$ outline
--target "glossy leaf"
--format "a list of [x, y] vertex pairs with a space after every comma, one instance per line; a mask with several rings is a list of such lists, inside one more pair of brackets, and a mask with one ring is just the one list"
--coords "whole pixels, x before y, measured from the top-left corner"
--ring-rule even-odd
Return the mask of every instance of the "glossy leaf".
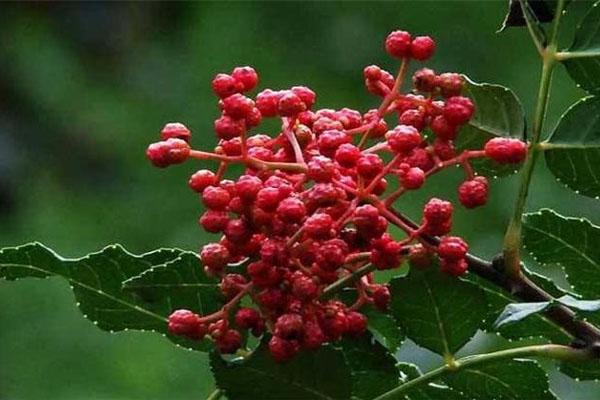
[[567, 274], [567, 278], [576, 293], [589, 298], [596, 298], [600, 292], [600, 228], [583, 219], [567, 218], [545, 208], [538, 213], [528, 214], [524, 216], [524, 245], [526, 250], [539, 262], [543, 264], [557, 264], [563, 267]]
[[578, 193], [588, 196], [597, 198], [600, 194], [600, 163], [596, 162], [600, 154], [600, 98], [594, 97], [589, 97], [581, 100], [568, 109], [563, 116], [546, 144], [545, 157], [548, 167], [557, 180]]
[[[14, 248], [7, 248], [0, 251], [0, 278], [11, 280], [26, 278], [42, 278], [57, 276], [67, 280], [73, 289], [78, 305], [84, 316], [92, 321], [101, 329], [112, 332], [130, 329], [160, 332], [167, 335], [167, 317], [173, 309], [163, 301], [157, 301], [153, 293], [141, 293], [123, 289], [122, 282], [135, 277], [153, 268], [164, 268], [178, 265], [182, 257], [187, 260], [194, 255], [177, 250], [159, 250], [140, 256], [133, 255], [118, 245], [109, 246], [100, 251], [78, 259], [66, 259], [59, 256], [46, 247], [38, 243], [34, 243]], [[186, 347], [201, 350], [208, 350], [208, 341], [196, 342], [187, 341], [175, 336], [168, 336], [171, 340]], [[187, 303], [182, 300], [171, 305], [191, 305], [198, 298], [195, 292]], [[202, 273], [197, 263], [196, 268]]]
[[342, 351], [347, 364], [351, 371], [352, 379], [352, 398], [368, 400], [373, 398], [396, 387], [400, 383], [399, 372], [396, 367], [396, 360], [378, 341], [374, 340], [371, 334], [368, 332], [357, 338], [346, 338], [334, 345]]
[[[526, 0], [532, 18], [534, 18], [536, 24], [552, 21], [554, 17], [555, 1], [545, 0]], [[499, 32], [504, 31], [507, 27], [526, 26], [527, 23], [519, 0], [508, 0], [508, 10]]]
[[548, 376], [537, 362], [529, 360], [505, 360], [497, 362], [470, 366], [444, 375], [443, 380], [450, 387], [465, 394], [469, 399], [482, 400], [494, 399], [499, 400], [548, 400], [556, 398], [549, 388]]
[[[463, 95], [470, 98], [475, 106], [475, 113], [470, 122], [460, 129], [456, 142], [456, 146], [458, 150], [472, 149], [481, 150], [487, 141], [495, 137], [511, 137], [523, 139], [525, 128], [525, 119], [523, 109], [516, 95], [509, 89], [502, 86], [484, 83], [480, 84], [467, 79], [467, 83]], [[505, 176], [517, 171], [514, 165], [503, 166], [486, 159], [474, 159], [472, 163], [474, 168], [478, 173], [489, 176]]]
[[[465, 400], [469, 399], [459, 392], [437, 382], [414, 386], [412, 389], [407, 390], [405, 394], [401, 395], [401, 400]], [[403, 384], [422, 375], [422, 373], [416, 365], [402, 362], [398, 364], [398, 368], [400, 371]]]
[[466, 344], [469, 340], [483, 324], [488, 311], [488, 305], [483, 291], [475, 285], [457, 278], [447, 276], [443, 274], [436, 268], [430, 268], [424, 272], [412, 268], [410, 272], [406, 277], [394, 278], [391, 282], [392, 299], [391, 310], [394, 316], [407, 336], [416, 343], [439, 354], [452, 354]]
[[352, 381], [352, 372], [345, 359], [343, 352], [329, 345], [313, 351], [304, 351], [287, 363], [275, 363], [269, 353], [266, 338], [247, 360], [238, 359], [231, 362], [225, 360], [215, 352], [211, 353], [210, 359], [211, 367], [217, 387], [221, 389], [229, 400], [254, 399], [274, 400], [319, 399], [327, 400], [336, 399], [349, 399], [351, 395]]
[[597, 93], [600, 89], [600, 2], [596, 2], [582, 20], [575, 33], [575, 37], [574, 42], [568, 50], [574, 57], [567, 58], [563, 62], [570, 75], [577, 84], [590, 93]]

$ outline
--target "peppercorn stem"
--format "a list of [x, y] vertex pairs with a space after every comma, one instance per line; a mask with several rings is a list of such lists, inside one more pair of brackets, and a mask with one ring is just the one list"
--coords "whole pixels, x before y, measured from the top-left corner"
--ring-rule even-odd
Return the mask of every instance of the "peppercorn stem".
[[521, 181], [513, 214], [505, 234], [503, 248], [505, 272], [513, 277], [518, 277], [521, 273], [522, 218], [535, 165], [540, 153], [538, 145], [540, 140], [544, 121], [546, 116], [553, 70], [557, 60], [556, 55], [558, 29], [564, 5], [564, 0], [559, 0], [556, 9], [551, 40], [543, 52], [543, 59], [537, 103], [534, 116], [530, 144], [521, 175]]
[[207, 400], [217, 400], [221, 398], [223, 394], [223, 392], [219, 389], [215, 389], [207, 398]]
[[328, 286], [324, 289], [321, 295], [322, 298], [329, 298], [342, 289], [359, 279], [363, 276], [375, 270], [375, 266], [371, 264], [366, 264]]
[[591, 353], [587, 350], [575, 349], [567, 346], [552, 344], [540, 345], [527, 346], [509, 349], [483, 354], [468, 356], [456, 360], [450, 365], [447, 364], [422, 375], [384, 393], [372, 400], [388, 400], [401, 398], [400, 394], [418, 386], [426, 384], [437, 379], [446, 374], [456, 373], [463, 369], [479, 365], [490, 363], [509, 358], [528, 357], [542, 357], [551, 359], [575, 362], [588, 360], [593, 358]]

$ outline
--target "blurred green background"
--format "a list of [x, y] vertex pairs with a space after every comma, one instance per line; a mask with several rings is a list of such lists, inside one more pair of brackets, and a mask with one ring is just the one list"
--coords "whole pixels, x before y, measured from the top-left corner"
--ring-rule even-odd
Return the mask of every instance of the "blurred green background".
[[[193, 250], [212, 239], [196, 225], [203, 206], [185, 184], [198, 165], [189, 164], [161, 171], [150, 167], [143, 153], [165, 122], [180, 121], [192, 129], [196, 147], [213, 146], [212, 122], [218, 113], [210, 85], [211, 76], [239, 65], [252, 65], [261, 73], [261, 87], [283, 88], [302, 83], [319, 93], [318, 107], [367, 109], [376, 106], [378, 100], [367, 94], [362, 83], [362, 68], [373, 62], [394, 70], [394, 62], [383, 52], [383, 40], [389, 31], [399, 28], [435, 37], [439, 49], [429, 65], [438, 71], [461, 71], [477, 81], [499, 83], [514, 89], [529, 115], [534, 107], [540, 63], [525, 29], [512, 29], [496, 35], [507, 1], [398, 1], [394, 2], [310, 2], [122, 3], [2, 3], [0, 9], [0, 248], [38, 240], [66, 256], [79, 256], [116, 241], [137, 254], [167, 245]], [[101, 331], [79, 314], [67, 284], [57, 279], [42, 281], [0, 282], [0, 399], [201, 399], [214, 389], [205, 356], [176, 348], [159, 335], [128, 332], [112, 335]], [[455, 231], [469, 239], [475, 253], [488, 257], [496, 254], [515, 197], [515, 177], [492, 182], [492, 199], [482, 210], [457, 212]], [[558, 183], [542, 168], [537, 169], [528, 208], [551, 207], [566, 215], [580, 215], [600, 224], [600, 202], [575, 195]], [[462, 174], [450, 170], [428, 183], [427, 190], [405, 199], [402, 208], [416, 217], [426, 197], [437, 195], [453, 198]], [[546, 131], [550, 130], [564, 109], [582, 95], [561, 67], [557, 69]], [[574, 382], [551, 371], [553, 389], [568, 399], [598, 399], [598, 384]], [[565, 20], [563, 45], [568, 45], [575, 22], [590, 2], [574, 1]], [[417, 357], [409, 344], [399, 355], [427, 367], [438, 361], [435, 357]], [[478, 347], [497, 339], [481, 335]]]

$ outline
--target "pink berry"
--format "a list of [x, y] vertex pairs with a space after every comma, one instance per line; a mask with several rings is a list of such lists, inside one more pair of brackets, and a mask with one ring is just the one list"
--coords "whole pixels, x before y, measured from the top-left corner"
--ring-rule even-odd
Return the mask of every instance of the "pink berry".
[[339, 146], [335, 153], [335, 159], [339, 165], [345, 168], [351, 168], [355, 166], [358, 160], [361, 156], [361, 152], [360, 149], [352, 144], [346, 143]]
[[453, 261], [456, 261], [464, 258], [467, 253], [468, 249], [468, 245], [462, 238], [454, 236], [449, 236], [442, 238], [438, 246], [438, 253], [441, 258], [446, 259]]
[[381, 158], [376, 154], [370, 153], [362, 154], [356, 163], [357, 173], [364, 178], [369, 180], [373, 178], [379, 174], [383, 169], [383, 162]]
[[488, 180], [484, 177], [480, 176], [464, 182], [460, 185], [458, 190], [460, 203], [465, 207], [469, 209], [475, 208], [486, 204], [488, 195]]
[[266, 89], [258, 94], [256, 97], [256, 106], [264, 117], [273, 117], [277, 115], [278, 111], [278, 105], [281, 94], [280, 92], [277, 92], [270, 89]]
[[306, 107], [306, 109], [310, 109], [314, 104], [316, 100], [316, 95], [314, 91], [307, 87], [301, 86], [296, 86], [291, 88], [292, 93], [299, 97]]
[[415, 72], [412, 79], [414, 87], [417, 91], [422, 92], [428, 93], [434, 90], [436, 86], [436, 75], [434, 71], [428, 68], [422, 68]]
[[385, 44], [385, 49], [392, 57], [401, 58], [407, 57], [409, 55], [411, 42], [411, 36], [408, 32], [402, 31], [397, 30], [390, 33], [386, 39]]
[[414, 38], [410, 44], [410, 57], [420, 61], [424, 61], [430, 58], [433, 54], [435, 50], [436, 45], [434, 41], [431, 37], [427, 36], [419, 36]]
[[520, 163], [525, 159], [527, 151], [527, 144], [517, 139], [509, 138], [493, 138], [486, 143], [485, 148], [485, 152], [488, 157], [500, 164]]
[[212, 210], [222, 210], [226, 208], [230, 201], [231, 197], [228, 191], [222, 188], [214, 186], [207, 186], [202, 193], [202, 201], [206, 207]]
[[200, 257], [202, 261], [202, 263], [212, 271], [219, 272], [223, 270], [229, 261], [230, 254], [226, 247], [220, 244], [216, 243], [212, 243], [204, 246], [200, 253]]
[[214, 129], [218, 137], [225, 140], [229, 140], [240, 136], [244, 133], [246, 128], [243, 120], [234, 119], [227, 115], [222, 115], [219, 119], [215, 120], [214, 125]]
[[458, 125], [452, 123], [443, 115], [439, 115], [432, 120], [430, 127], [433, 132], [437, 138], [444, 140], [454, 140], [458, 132]]
[[410, 167], [401, 177], [401, 182], [402, 186], [406, 189], [411, 190], [417, 189], [421, 187], [425, 181], [425, 172], [421, 169], [417, 167]]
[[291, 91], [287, 91], [279, 98], [278, 105], [278, 113], [282, 116], [291, 116], [296, 115], [306, 110], [307, 108], [306, 104], [302, 100], [300, 96], [295, 93]]
[[239, 83], [243, 87], [242, 91], [246, 92], [251, 90], [255, 88], [258, 84], [259, 79], [258, 75], [252, 67], [246, 66], [244, 67], [236, 67], [233, 71], [231, 75], [234, 80]]
[[468, 122], [471, 118], [474, 112], [474, 106], [471, 100], [465, 97], [458, 96], [454, 96], [447, 99], [444, 109], [444, 116], [449, 123], [455, 125], [462, 125]]
[[304, 230], [307, 235], [308, 236], [315, 239], [325, 238], [329, 236], [334, 222], [331, 216], [327, 214], [323, 213], [316, 213], [311, 216], [305, 221], [304, 226]]
[[180, 123], [174, 122], [176, 123], [169, 123], [164, 126], [161, 132], [161, 140], [165, 141], [171, 138], [181, 139], [189, 143], [191, 137], [191, 133], [188, 128], [184, 125]]
[[215, 76], [212, 82], [212, 88], [214, 93], [219, 97], [223, 99], [228, 97], [238, 92], [242, 89], [236, 80], [231, 76], [227, 74], [219, 74]]
[[181, 163], [188, 158], [190, 151], [190, 147], [188, 143], [180, 139], [171, 138], [167, 140], [151, 144], [148, 148], [146, 152], [147, 157], [155, 167], [163, 168], [173, 164]]
[[227, 115], [234, 119], [242, 119], [247, 117], [251, 114], [254, 107], [254, 103], [251, 99], [241, 94], [237, 93], [228, 97], [223, 100], [223, 112]]
[[453, 208], [451, 203], [447, 201], [442, 200], [435, 198], [431, 198], [424, 208], [424, 217], [426, 221], [433, 223], [440, 223], [444, 222], [448, 220], [452, 217]]
[[399, 125], [393, 129], [395, 130], [389, 131], [386, 135], [386, 139], [393, 152], [404, 154], [408, 153], [420, 145], [423, 140], [418, 130], [413, 126], [403, 125]]

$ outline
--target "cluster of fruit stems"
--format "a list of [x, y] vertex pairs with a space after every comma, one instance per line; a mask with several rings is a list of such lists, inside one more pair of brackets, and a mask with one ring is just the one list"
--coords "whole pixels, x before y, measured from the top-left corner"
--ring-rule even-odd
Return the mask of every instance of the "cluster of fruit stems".
[[[554, 299], [520, 271], [520, 254], [510, 242], [518, 238], [516, 247], [520, 248], [521, 238], [520, 220], [522, 216], [533, 169], [538, 153], [543, 149], [539, 141], [549, 95], [549, 87], [553, 65], [560, 57], [556, 50], [556, 40], [559, 23], [565, 0], [559, 0], [550, 44], [545, 47], [538, 43], [534, 34], [532, 36], [543, 59], [543, 68], [530, 148], [526, 160], [514, 215], [510, 223], [505, 240], [505, 253], [491, 262], [467, 253], [466, 259], [471, 272], [495, 284], [523, 301], [532, 302], [549, 301]], [[376, 400], [391, 399], [414, 386], [433, 381], [445, 373], [474, 364], [484, 363], [506, 358], [537, 356], [569, 361], [583, 361], [600, 357], [600, 330], [593, 325], [578, 319], [575, 313], [567, 307], [558, 305], [545, 312], [546, 317], [575, 337], [571, 347], [553, 344], [528, 346], [465, 357], [457, 360], [450, 355], [445, 355], [446, 364], [379, 396]], [[401, 186], [382, 201], [370, 193], [380, 179], [392, 171], [401, 157], [396, 156], [366, 188], [360, 180], [356, 189], [334, 180], [335, 184], [355, 196], [348, 211], [337, 222], [337, 227], [342, 227], [360, 200], [368, 202], [375, 206], [386, 219], [406, 232], [407, 236], [401, 243], [406, 245], [416, 239], [429, 249], [434, 250], [441, 239], [423, 233], [423, 228], [395, 209], [392, 204], [405, 192]], [[220, 180], [230, 163], [242, 163], [257, 169], [278, 169], [291, 172], [306, 172], [307, 168], [302, 157], [302, 151], [292, 130], [295, 121], [283, 117], [283, 133], [292, 145], [297, 163], [269, 162], [246, 156], [245, 136], [242, 136], [242, 156], [227, 156], [214, 153], [192, 150], [189, 156], [200, 160], [212, 159], [221, 161], [217, 176]], [[357, 261], [368, 260], [368, 253], [359, 253], [351, 256], [346, 266], [349, 273], [323, 290], [321, 297], [327, 298], [355, 281], [361, 282], [366, 277], [367, 283], [372, 282], [373, 265], [366, 262], [356, 264]], [[474, 176], [469, 159], [486, 156], [483, 151], [465, 150], [460, 155], [445, 161], [435, 159], [434, 167], [425, 174], [429, 176], [451, 166], [459, 165], [463, 168], [468, 180]], [[387, 93], [378, 109], [378, 114], [381, 119], [393, 111], [393, 102], [404, 97], [399, 93], [408, 65], [408, 58], [403, 60], [393, 88], [381, 87]], [[203, 317], [204, 323], [221, 318], [246, 295], [251, 292], [251, 283], [245, 286], [241, 292], [216, 313]], [[377, 124], [377, 118], [359, 127], [344, 131], [349, 135], [362, 134], [358, 147], [363, 148], [372, 128]], [[367, 153], [389, 150], [384, 141], [362, 151]], [[431, 99], [424, 100], [410, 99], [425, 107], [432, 106]], [[297, 234], [289, 240], [290, 246], [301, 234]], [[362, 306], [360, 294], [359, 299], [352, 307]], [[220, 397], [221, 392], [217, 389], [211, 396]], [[526, 18], [530, 32], [532, 22]], [[406, 254], [408, 245], [402, 248]]]
[[[396, 155], [366, 187], [363, 181], [359, 176], [358, 187], [354, 188], [334, 179], [333, 183], [353, 195], [354, 199], [341, 217], [335, 223], [335, 228], [340, 229], [347, 223], [361, 200], [369, 203], [376, 207], [386, 219], [406, 232], [407, 236], [400, 243], [404, 254], [408, 253], [410, 241], [418, 240], [428, 249], [435, 252], [436, 246], [421, 237], [426, 225], [416, 227], [404, 221], [406, 217], [397, 215], [391, 210], [391, 206], [406, 190], [401, 187], [382, 200], [371, 193], [386, 174], [398, 172], [396, 168], [402, 159], [402, 155]], [[296, 122], [293, 118], [283, 117], [282, 122], [283, 138], [287, 139], [294, 150], [296, 162], [269, 162], [248, 156], [245, 144], [245, 134], [241, 138], [241, 156], [228, 156], [220, 154], [195, 150], [190, 150], [190, 158], [202, 160], [217, 160], [221, 163], [217, 173], [218, 181], [222, 178], [228, 165], [234, 163], [241, 163], [253, 168], [306, 173], [307, 169], [300, 146], [293, 131], [293, 127]], [[365, 304], [367, 297], [365, 291], [368, 285], [374, 284], [373, 272], [375, 268], [368, 261], [370, 252], [349, 255], [344, 266], [348, 274], [325, 289], [322, 295], [325, 297], [355, 281], [359, 296], [357, 300], [349, 309], [356, 310]], [[393, 89], [385, 87], [386, 93], [377, 112], [380, 119], [394, 111], [393, 101], [398, 100], [410, 100], [426, 107], [435, 107], [432, 99], [424, 100], [404, 97], [399, 93], [408, 65], [408, 57], [402, 61]], [[486, 156], [484, 150], [466, 150], [456, 157], [443, 161], [434, 156], [434, 167], [426, 172], [426, 177], [452, 166], [459, 165], [463, 168], [468, 179], [472, 179], [474, 175], [469, 159]], [[252, 284], [249, 283], [219, 311], [201, 318], [201, 322], [206, 323], [223, 318], [246, 295], [251, 295]], [[380, 120], [376, 118], [358, 127], [344, 131], [348, 135], [362, 134], [359, 145], [360, 148], [364, 147], [371, 131]], [[362, 152], [391, 151], [385, 142], [381, 142]], [[289, 248], [300, 238], [303, 231], [301, 227], [286, 243]], [[298, 187], [302, 185], [306, 179], [297, 182]], [[272, 140], [279, 141], [281, 137]]]

